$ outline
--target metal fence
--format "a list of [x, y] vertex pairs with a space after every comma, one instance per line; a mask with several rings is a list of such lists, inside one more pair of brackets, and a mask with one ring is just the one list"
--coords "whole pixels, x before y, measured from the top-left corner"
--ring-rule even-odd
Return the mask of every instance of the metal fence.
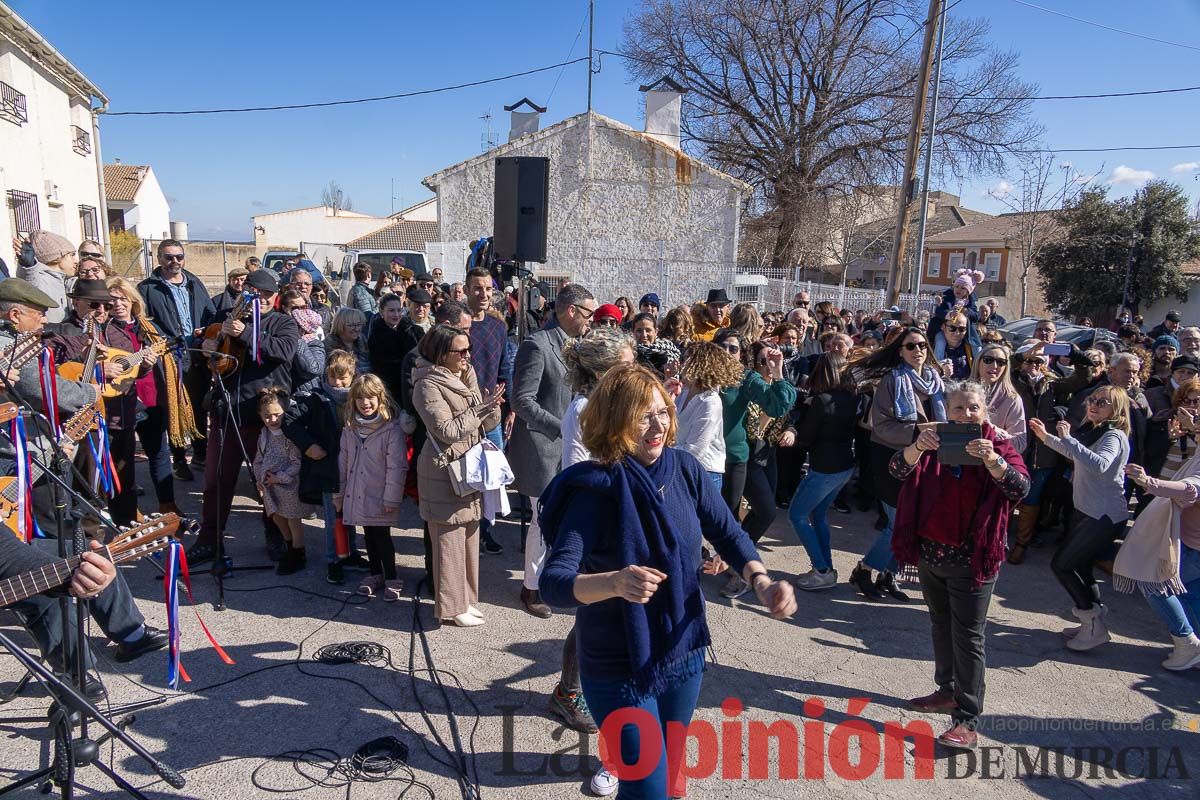
[[[886, 289], [848, 286], [796, 279], [795, 271], [791, 270], [764, 268], [744, 268], [739, 271], [742, 275], [762, 276], [767, 282], [762, 292], [763, 302], [767, 309], [791, 309], [794, 295], [800, 291], [808, 291], [812, 304], [828, 300], [839, 308], [861, 309], [870, 312], [888, 306]], [[903, 309], [915, 314], [919, 310], [933, 311], [941, 300], [938, 294], [901, 292], [898, 305]]]
[[[218, 291], [226, 284], [229, 270], [243, 266], [248, 257], [255, 255], [255, 245], [251, 242], [235, 242], [211, 240], [188, 240], [183, 243], [186, 257], [185, 268], [197, 276], [212, 293]], [[113, 273], [137, 281], [149, 275], [157, 265], [157, 248], [162, 239], [142, 239], [139, 248], [113, 252]]]

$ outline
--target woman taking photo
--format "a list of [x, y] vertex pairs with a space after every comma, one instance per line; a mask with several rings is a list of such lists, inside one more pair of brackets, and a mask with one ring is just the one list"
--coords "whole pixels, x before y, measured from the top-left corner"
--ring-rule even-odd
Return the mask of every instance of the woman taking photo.
[[[750, 452], [743, 495], [749, 506], [749, 511], [742, 521], [743, 527], [754, 542], [758, 541], [775, 520], [778, 509], [775, 499], [778, 481], [777, 448], [790, 448], [795, 444], [796, 430], [791, 424], [792, 409], [774, 416], [768, 414], [755, 403], [749, 403], [744, 424]], [[755, 341], [751, 350], [751, 358], [756, 372], [768, 383], [773, 381], [769, 359], [772, 348], [764, 342]]]
[[470, 360], [471, 340], [459, 329], [440, 323], [423, 336], [418, 346], [422, 359], [413, 368], [413, 402], [428, 434], [417, 461], [419, 504], [422, 519], [429, 524], [432, 549], [435, 614], [443, 623], [466, 627], [481, 625], [484, 621], [476, 606], [478, 599], [479, 524], [481, 517], [481, 495], [477, 491], [461, 497], [455, 490], [446, 464], [460, 458], [483, 439], [484, 433], [500, 423], [500, 406], [503, 401], [503, 386], [493, 394], [482, 395]]
[[968, 319], [960, 309], [952, 312], [946, 317], [941, 329], [944, 340], [944, 347], [939, 363], [944, 379], [963, 380], [973, 373], [976, 354], [976, 348], [968, 339]]
[[365, 337], [363, 336], [366, 320], [365, 314], [357, 309], [349, 306], [341, 306], [332, 319], [330, 335], [324, 340], [327, 356], [338, 349], [351, 353], [355, 357], [356, 374], [366, 374], [371, 371], [371, 364]]
[[832, 564], [831, 533], [827, 520], [828, 508], [852, 476], [854, 469], [853, 446], [858, 416], [858, 401], [853, 378], [846, 367], [847, 361], [835, 352], [820, 356], [809, 380], [809, 398], [797, 415], [801, 421], [797, 427], [795, 445], [810, 452], [810, 469], [798, 487], [789, 505], [789, 518], [810, 559], [812, 569], [797, 579], [796, 584], [801, 590], [814, 591], [830, 588], [836, 584], [838, 575]]
[[637, 707], [655, 718], [657, 725], [625, 725], [606, 745], [625, 764], [642, 764], [643, 752], [660, 754], [650, 774], [635, 781], [616, 765], [608, 765], [621, 781], [620, 798], [664, 798], [669, 792], [666, 738], [668, 724], [689, 724], [698, 698], [704, 666], [704, 652], [712, 642], [705, 620], [705, 600], [699, 584], [702, 539], [707, 539], [722, 557], [753, 586], [760, 601], [775, 618], [785, 618], [795, 611], [795, 601], [789, 585], [771, 579], [753, 546], [694, 457], [672, 448], [676, 424], [673, 402], [652, 372], [631, 364], [611, 369], [595, 388], [581, 417], [583, 440], [593, 459], [565, 470], [553, 480], [542, 496], [541, 524], [549, 549], [539, 586], [544, 600], [557, 607], [577, 607], [577, 637], [583, 693], [598, 725], [618, 709]]
[[740, 361], [721, 347], [711, 342], [699, 342], [690, 347], [682, 368], [681, 379], [684, 389], [675, 401], [677, 412], [677, 435], [675, 447], [690, 454], [697, 459], [719, 492], [723, 481], [726, 454], [724, 434], [723, 409], [720, 392], [726, 388], [740, 385], [744, 374]]
[[1073, 612], [1083, 625], [1063, 632], [1069, 649], [1088, 651], [1111, 639], [1104, 620], [1107, 610], [1100, 602], [1099, 588], [1093, 573], [1093, 563], [1111, 547], [1128, 518], [1128, 503], [1124, 493], [1125, 467], [1129, 458], [1130, 409], [1128, 395], [1113, 385], [1101, 385], [1087, 397], [1085, 422], [1074, 437], [1070, 434], [1070, 423], [1063, 421], [1056, 424], [1057, 436], [1049, 433], [1040, 419], [1030, 420], [1030, 430], [1043, 443], [1073, 463], [1072, 492], [1075, 510], [1068, 534], [1053, 556], [1050, 567], [1073, 601]]
[[939, 436], [932, 426], [923, 429], [915, 442], [894, 455], [889, 468], [893, 477], [902, 483], [892, 545], [897, 563], [917, 567], [921, 588], [929, 609], [933, 637], [935, 693], [909, 701], [912, 708], [925, 713], [951, 713], [953, 725], [937, 739], [943, 744], [954, 749], [973, 749], [977, 743], [976, 727], [983, 711], [985, 664], [985, 629], [990, 601], [1003, 557], [1010, 513], [1026, 494], [1030, 482], [1019, 451], [988, 420], [987, 389], [976, 382], [953, 385], [946, 391], [950, 422], [981, 425], [982, 437], [967, 443], [966, 452], [980, 463], [960, 466], [942, 465], [938, 459]]
[[1001, 345], [989, 344], [982, 347], [972, 369], [971, 380], [984, 386], [987, 392], [988, 415], [990, 424], [996, 429], [999, 436], [1010, 439], [1017, 452], [1024, 452], [1027, 438], [1027, 430], [1024, 409], [1021, 399], [1010, 378], [1010, 357], [1008, 349]]
[[[946, 421], [944, 387], [941, 374], [931, 362], [927, 336], [919, 328], [909, 327], [898, 330], [884, 347], [854, 365], [862, 380], [878, 380], [869, 413], [872, 485], [884, 508], [886, 523], [869, 551], [857, 564], [849, 579], [863, 595], [871, 599], [879, 599], [885, 593], [903, 602], [909, 597], [897, 587], [895, 581], [896, 562], [892, 555], [891, 541], [901, 483], [891, 474], [890, 463], [894, 454], [915, 442], [920, 423]], [[879, 579], [872, 581], [872, 571], [880, 571]]]

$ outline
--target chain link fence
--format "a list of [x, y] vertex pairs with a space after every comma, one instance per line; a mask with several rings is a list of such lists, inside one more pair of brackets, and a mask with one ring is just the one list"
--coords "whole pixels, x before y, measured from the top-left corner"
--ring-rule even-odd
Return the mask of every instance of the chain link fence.
[[[794, 295], [800, 291], [808, 292], [812, 303], [829, 300], [837, 307], [870, 312], [889, 306], [886, 289], [847, 286], [838, 284], [829, 284], [808, 280], [797, 280], [793, 270], [763, 268], [742, 271], [743, 275], [759, 277], [765, 284], [762, 290], [762, 302], [766, 309], [791, 309]], [[938, 294], [901, 292], [898, 304], [900, 308], [914, 314], [920, 310], [934, 311], [941, 299]]]
[[[256, 254], [254, 243], [210, 240], [190, 240], [183, 243], [186, 257], [185, 268], [197, 276], [211, 293], [216, 293], [226, 284], [228, 271], [244, 266], [246, 259]], [[133, 244], [114, 242], [112, 272], [136, 282], [148, 276], [157, 265], [157, 248], [162, 239], [142, 239]]]

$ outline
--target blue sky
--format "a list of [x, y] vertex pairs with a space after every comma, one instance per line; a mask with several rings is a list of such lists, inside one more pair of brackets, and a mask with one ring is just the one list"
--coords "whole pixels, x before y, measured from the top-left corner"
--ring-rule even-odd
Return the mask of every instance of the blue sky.
[[[110, 96], [113, 111], [268, 105], [389, 94], [487, 78], [553, 63], [586, 54], [586, 0], [452, 0], [440, 3], [372, 0], [335, 4], [307, 0], [185, 3], [124, 0], [97, 15], [98, 6], [73, 0], [7, 0]], [[252, 214], [318, 204], [320, 189], [332, 178], [340, 182], [360, 211], [384, 214], [428, 196], [419, 180], [439, 169], [480, 152], [485, 112], [491, 111], [493, 134], [503, 142], [509, 122], [501, 107], [526, 95], [550, 107], [544, 125], [586, 109], [586, 64], [504, 82], [418, 98], [327, 109], [184, 117], [112, 117], [101, 122], [104, 159], [152, 165], [172, 203], [172, 218], [188, 221], [192, 238], [249, 239]], [[951, 13], [988, 18], [996, 45], [1020, 53], [1020, 77], [1038, 84], [1043, 95], [1155, 89], [1200, 84], [1200, 50], [1173, 47], [1091, 27], [1008, 0], [963, 0]], [[1200, 92], [1147, 98], [1037, 102], [1033, 112], [1046, 128], [1044, 142], [1049, 148], [1200, 144]], [[1037, 4], [1119, 28], [1200, 48], [1200, 0], [1037, 0]], [[1117, 195], [1131, 192], [1148, 173], [1177, 180], [1200, 199], [1200, 167], [1171, 169], [1200, 161], [1198, 150], [1061, 155], [1083, 174], [1101, 170]], [[639, 126], [641, 98], [618, 59], [604, 57], [593, 87], [596, 111]], [[639, 4], [636, 0], [596, 0], [595, 47], [617, 50], [624, 18]], [[939, 187], [962, 194], [964, 206], [995, 212], [1004, 210], [986, 191], [1010, 176], [981, 176], [970, 184]]]

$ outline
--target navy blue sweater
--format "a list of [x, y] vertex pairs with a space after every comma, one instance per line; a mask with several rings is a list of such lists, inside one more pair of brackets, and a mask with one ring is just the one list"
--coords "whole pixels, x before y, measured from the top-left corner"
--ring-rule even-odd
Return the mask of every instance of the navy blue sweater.
[[[630, 676], [631, 668], [626, 648], [620, 597], [584, 606], [574, 597], [575, 576], [622, 570], [616, 509], [612, 498], [598, 492], [580, 490], [572, 499], [540, 576], [539, 587], [543, 600], [555, 607], [578, 607], [576, 627], [581, 671], [594, 679], [623, 680]], [[665, 488], [665, 503], [687, 557], [687, 569], [700, 570], [702, 538], [707, 539], [726, 562], [741, 575], [747, 562], [760, 559], [757, 551], [724, 502], [719, 491], [695, 458], [681, 450], [674, 450], [674, 470], [668, 471], [662, 458], [648, 468], [654, 481]], [[702, 610], [692, 624], [707, 626]], [[696, 605], [703, 609], [703, 597]]]

